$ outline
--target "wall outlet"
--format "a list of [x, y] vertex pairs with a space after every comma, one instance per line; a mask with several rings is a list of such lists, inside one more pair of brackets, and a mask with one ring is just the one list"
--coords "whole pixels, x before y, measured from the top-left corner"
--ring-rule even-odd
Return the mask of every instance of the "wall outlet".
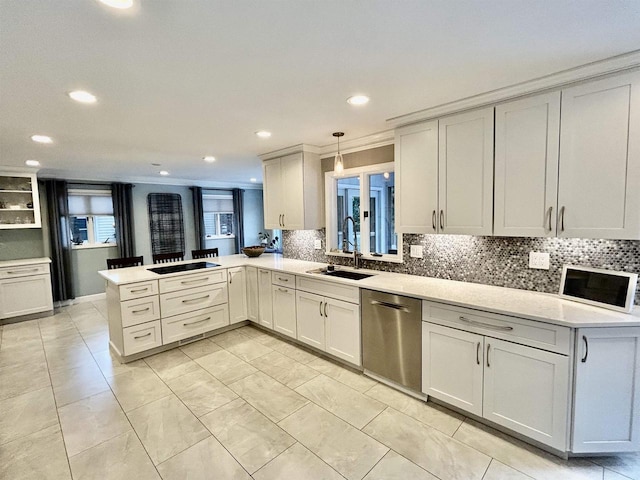
[[411, 245], [410, 248], [410, 257], [415, 258], [423, 258], [423, 246], [421, 245]]
[[320, 239], [316, 239], [314, 242], [314, 248], [317, 250], [321, 250], [322, 248], [322, 240]]
[[550, 270], [550, 257], [549, 253], [543, 252], [529, 252], [529, 268], [535, 269], [539, 269]]

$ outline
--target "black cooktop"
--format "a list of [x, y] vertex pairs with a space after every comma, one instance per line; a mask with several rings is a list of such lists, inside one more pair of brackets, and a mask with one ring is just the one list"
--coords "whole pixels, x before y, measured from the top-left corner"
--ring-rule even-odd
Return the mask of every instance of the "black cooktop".
[[217, 267], [221, 265], [213, 263], [205, 262], [194, 262], [196, 263], [183, 264], [171, 265], [160, 267], [150, 268], [149, 270], [153, 272], [161, 275], [173, 273], [184, 272], [201, 269]]

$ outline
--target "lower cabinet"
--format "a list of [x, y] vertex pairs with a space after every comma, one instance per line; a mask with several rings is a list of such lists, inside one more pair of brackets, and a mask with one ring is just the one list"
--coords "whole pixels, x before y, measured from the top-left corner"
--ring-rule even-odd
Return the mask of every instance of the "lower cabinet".
[[567, 356], [538, 349], [482, 335], [429, 323], [423, 321], [423, 392], [459, 408], [496, 423], [556, 449], [565, 451], [567, 443], [567, 420], [569, 401], [569, 360]]
[[229, 268], [227, 272], [228, 280], [228, 293], [229, 313], [230, 323], [232, 324], [247, 320], [247, 287], [245, 267], [236, 267], [234, 268]]
[[273, 329], [273, 307], [272, 288], [271, 271], [266, 269], [258, 269], [258, 321], [261, 326]]
[[162, 329], [163, 344], [168, 344], [229, 325], [229, 316], [227, 303], [213, 307], [189, 313], [161, 319]]
[[297, 318], [297, 339], [302, 342], [356, 365], [361, 365], [360, 312], [359, 304], [355, 304], [297, 290], [296, 296]]
[[258, 285], [258, 269], [255, 267], [249, 266], [245, 267], [246, 271], [247, 304], [247, 319], [254, 322], [258, 322], [259, 314]]
[[576, 345], [573, 433], [571, 449], [573, 453], [621, 452], [640, 450], [640, 327], [623, 327], [621, 328], [589, 328], [577, 330]]
[[50, 272], [50, 261], [47, 257], [40, 259], [30, 259], [22, 261], [8, 261], [0, 262], [0, 319], [10, 318], [53, 310], [53, 305]]
[[277, 285], [272, 285], [273, 315], [273, 329], [278, 332], [291, 337], [296, 338], [297, 327], [296, 326], [296, 289], [289, 287], [284, 287]]

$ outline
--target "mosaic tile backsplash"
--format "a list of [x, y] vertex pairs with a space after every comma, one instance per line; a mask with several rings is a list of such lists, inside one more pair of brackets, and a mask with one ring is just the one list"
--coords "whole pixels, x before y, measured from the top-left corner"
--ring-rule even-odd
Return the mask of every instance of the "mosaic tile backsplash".
[[[515, 288], [552, 293], [558, 293], [563, 264], [568, 264], [630, 272], [640, 274], [640, 241], [628, 240], [494, 237], [486, 237], [455, 235], [403, 235], [403, 264], [363, 260], [364, 268]], [[325, 229], [317, 230], [283, 232], [283, 253], [285, 257], [327, 263], [331, 260], [337, 264], [351, 265], [350, 259], [339, 257], [329, 257], [324, 254]], [[528, 269], [529, 251], [550, 252], [550, 270]], [[424, 257], [419, 259], [409, 257], [409, 252], [411, 244], [423, 246]], [[315, 251], [313, 242], [320, 238], [324, 249]], [[635, 304], [640, 306], [640, 285], [635, 294]]]

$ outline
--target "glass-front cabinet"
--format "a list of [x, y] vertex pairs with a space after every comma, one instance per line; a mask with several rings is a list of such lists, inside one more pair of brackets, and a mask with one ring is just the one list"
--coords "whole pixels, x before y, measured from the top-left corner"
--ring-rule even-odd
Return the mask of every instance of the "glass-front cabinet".
[[8, 173], [9, 174], [0, 173], [0, 229], [33, 228], [41, 228], [41, 220], [37, 180], [35, 174]]

